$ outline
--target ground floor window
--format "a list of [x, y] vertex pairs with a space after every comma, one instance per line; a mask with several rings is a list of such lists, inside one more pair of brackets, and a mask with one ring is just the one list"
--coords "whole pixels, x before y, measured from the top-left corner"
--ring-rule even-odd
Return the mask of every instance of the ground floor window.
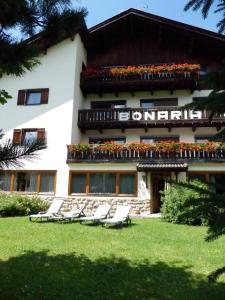
[[116, 194], [116, 174], [114, 173], [91, 173], [90, 176], [90, 193], [93, 194]]
[[209, 184], [210, 188], [214, 190], [213, 191], [220, 194], [225, 193], [225, 185], [224, 187], [225, 179], [225, 173], [218, 173], [198, 172], [194, 172], [189, 174], [189, 180], [194, 180], [196, 179], [204, 182]]
[[37, 190], [37, 174], [32, 172], [28, 173], [24, 172], [20, 172], [16, 174], [15, 173], [14, 187], [14, 191], [21, 192], [36, 192]]
[[225, 174], [210, 174], [209, 180], [210, 178], [210, 184], [213, 189], [213, 191], [219, 194], [221, 194], [225, 193], [225, 185], [224, 187], [225, 179]]
[[34, 193], [55, 193], [55, 188], [56, 172], [52, 171], [44, 171], [46, 172], [34, 171], [25, 172], [21, 171], [17, 172], [5, 171], [7, 172], [1, 172], [0, 175], [0, 190], [4, 191]]
[[0, 190], [5, 191], [9, 191], [10, 189], [10, 174], [6, 173], [0, 173]]
[[137, 192], [137, 176], [136, 172], [96, 172], [71, 172], [70, 181], [70, 194], [84, 194], [105, 195], [130, 195], [134, 196]]

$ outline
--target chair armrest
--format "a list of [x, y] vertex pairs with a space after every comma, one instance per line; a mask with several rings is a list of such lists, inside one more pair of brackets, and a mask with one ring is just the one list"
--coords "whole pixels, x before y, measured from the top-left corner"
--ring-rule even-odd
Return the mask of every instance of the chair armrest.
[[37, 213], [41, 215], [42, 214], [44, 214], [48, 211], [42, 211]]
[[56, 217], [60, 217], [64, 215], [61, 213], [52, 213], [51, 215]]
[[99, 217], [102, 218], [107, 218], [108, 214], [103, 214]]

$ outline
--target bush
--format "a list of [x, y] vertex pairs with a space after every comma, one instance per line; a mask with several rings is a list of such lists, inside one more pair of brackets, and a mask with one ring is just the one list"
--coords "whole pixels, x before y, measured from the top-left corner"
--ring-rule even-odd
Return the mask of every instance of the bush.
[[[164, 191], [161, 198], [163, 204], [161, 210], [162, 218], [169, 222], [176, 223], [194, 225], [207, 225], [208, 223], [206, 219], [200, 214], [196, 215], [188, 213], [191, 209], [191, 207], [185, 207], [186, 202], [191, 199], [198, 201], [198, 199], [203, 197], [198, 191], [191, 188], [180, 186], [178, 184], [172, 183], [168, 190]], [[208, 185], [198, 180], [195, 180], [190, 182], [191, 185], [205, 190], [206, 192], [208, 189]]]
[[13, 216], [25, 216], [30, 214], [37, 213], [40, 211], [45, 211], [48, 207], [48, 202], [44, 201], [37, 197], [32, 197], [24, 196], [16, 194], [8, 195], [4, 194], [0, 194], [0, 216], [4, 217]]

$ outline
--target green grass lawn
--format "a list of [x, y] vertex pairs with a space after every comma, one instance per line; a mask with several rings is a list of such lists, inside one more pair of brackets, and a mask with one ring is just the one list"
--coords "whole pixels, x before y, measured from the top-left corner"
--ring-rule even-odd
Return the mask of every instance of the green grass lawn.
[[0, 218], [0, 299], [77, 299], [111, 299], [115, 300], [120, 299], [132, 300], [137, 299], [199, 299], [225, 299], [225, 276], [221, 277], [216, 284], [208, 284], [207, 275], [214, 270], [225, 265], [225, 238], [223, 237], [211, 243], [204, 242], [206, 228], [169, 224], [157, 219], [133, 220], [133, 226], [122, 229], [108, 229], [97, 226], [80, 225], [79, 223], [69, 224], [45, 223], [30, 223], [27, 218]]

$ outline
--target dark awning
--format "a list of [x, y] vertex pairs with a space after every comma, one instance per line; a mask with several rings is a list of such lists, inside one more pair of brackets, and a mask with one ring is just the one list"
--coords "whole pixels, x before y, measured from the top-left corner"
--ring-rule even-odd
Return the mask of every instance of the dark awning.
[[179, 171], [186, 171], [188, 168], [188, 164], [186, 163], [139, 163], [137, 166], [137, 170], [140, 171], [163, 171], [161, 172], [172, 171], [176, 172]]

